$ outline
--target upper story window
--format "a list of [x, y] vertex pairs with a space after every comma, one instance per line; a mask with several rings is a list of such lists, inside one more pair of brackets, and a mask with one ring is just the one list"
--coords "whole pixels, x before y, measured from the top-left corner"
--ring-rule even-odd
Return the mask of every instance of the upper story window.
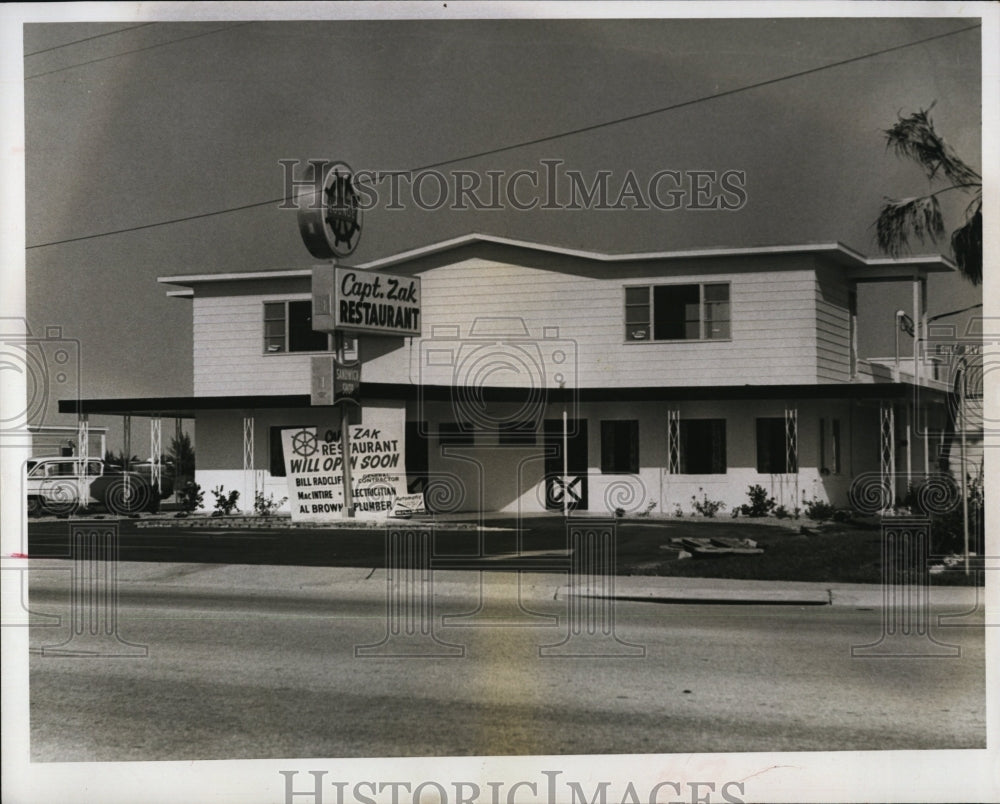
[[625, 338], [628, 342], [658, 340], [724, 340], [730, 338], [730, 300], [729, 283], [697, 283], [691, 284], [625, 286]]
[[312, 329], [311, 300], [295, 301], [264, 302], [264, 350], [267, 354], [290, 352], [323, 352], [330, 350], [330, 337], [328, 333], [317, 332]]

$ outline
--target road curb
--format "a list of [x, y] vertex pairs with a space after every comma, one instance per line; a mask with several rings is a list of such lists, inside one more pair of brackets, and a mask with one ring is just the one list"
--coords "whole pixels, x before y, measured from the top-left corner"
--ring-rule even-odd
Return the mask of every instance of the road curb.
[[574, 597], [608, 599], [637, 602], [645, 601], [668, 604], [675, 603], [747, 605], [797, 605], [806, 606], [833, 605], [831, 590], [826, 589], [806, 590], [791, 590], [779, 588], [764, 590], [730, 589], [710, 587], [681, 589], [647, 588], [615, 591], [611, 594], [583, 591], [564, 586], [557, 591], [557, 599]]

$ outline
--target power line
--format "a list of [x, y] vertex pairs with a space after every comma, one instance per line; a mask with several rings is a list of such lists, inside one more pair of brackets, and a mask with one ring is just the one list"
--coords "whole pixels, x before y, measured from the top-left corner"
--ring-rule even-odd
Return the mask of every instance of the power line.
[[72, 45], [133, 30], [155, 24], [154, 22], [149, 22], [138, 25], [116, 29], [116, 30], [76, 40], [59, 45], [42, 49], [24, 54], [24, 58], [35, 55], [71, 46]]
[[[717, 99], [734, 95], [838, 67], [981, 28], [979, 23], [959, 29], [834, 62], [794, 73], [707, 95], [647, 111], [562, 132], [491, 149], [413, 168], [410, 172], [414, 173], [456, 163], [501, 153], [640, 119]], [[109, 231], [37, 244], [25, 247], [31, 249], [64, 244], [164, 226], [290, 201], [292, 197], [286, 196], [224, 209]]]
[[126, 55], [145, 51], [177, 43], [222, 32], [253, 23], [255, 21], [248, 21], [230, 25], [217, 29], [171, 40], [95, 59], [90, 60], [25, 77], [25, 81], [100, 62], [120, 57]]

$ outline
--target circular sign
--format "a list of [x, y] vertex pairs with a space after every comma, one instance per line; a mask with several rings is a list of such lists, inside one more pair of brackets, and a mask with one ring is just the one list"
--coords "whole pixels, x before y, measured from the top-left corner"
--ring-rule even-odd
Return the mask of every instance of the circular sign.
[[350, 167], [341, 162], [333, 163], [310, 163], [312, 174], [311, 178], [297, 197], [300, 234], [310, 254], [320, 259], [349, 256], [355, 250], [360, 238], [363, 216]]

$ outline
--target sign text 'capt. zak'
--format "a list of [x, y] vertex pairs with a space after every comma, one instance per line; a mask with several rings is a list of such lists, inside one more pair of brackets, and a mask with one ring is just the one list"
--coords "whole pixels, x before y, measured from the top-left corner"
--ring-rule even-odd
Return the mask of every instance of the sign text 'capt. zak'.
[[420, 281], [418, 277], [399, 276], [338, 266], [315, 266], [313, 270], [313, 329], [325, 331], [339, 330], [370, 332], [388, 335], [421, 336]]

